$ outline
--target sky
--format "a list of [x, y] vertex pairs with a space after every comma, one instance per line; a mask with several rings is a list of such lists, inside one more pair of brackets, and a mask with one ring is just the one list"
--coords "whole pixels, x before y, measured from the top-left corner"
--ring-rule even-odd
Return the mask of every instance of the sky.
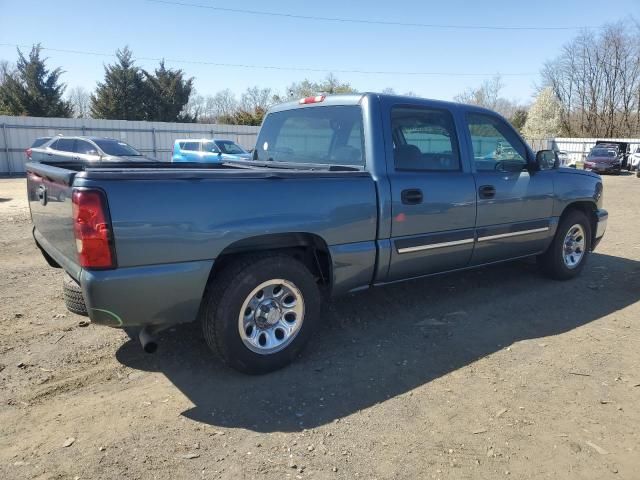
[[[0, 59], [16, 62], [16, 44], [28, 51], [30, 44], [39, 43], [46, 48], [68, 51], [44, 50], [51, 67], [61, 66], [65, 72], [62, 79], [69, 87], [81, 86], [91, 91], [104, 76], [104, 64], [112, 62], [115, 50], [128, 44], [141, 68], [151, 69], [159, 63], [154, 59], [165, 58], [167, 66], [181, 69], [194, 78], [197, 91], [204, 95], [228, 88], [237, 93], [256, 85], [284, 92], [287, 85], [305, 78], [320, 80], [331, 72], [360, 91], [378, 91], [391, 86], [399, 93], [412, 91], [424, 97], [448, 100], [498, 73], [503, 75], [503, 97], [523, 103], [530, 102], [539, 81], [538, 73], [544, 62], [556, 56], [564, 44], [577, 35], [581, 27], [596, 27], [608, 22], [622, 21], [625, 27], [633, 28], [633, 18], [640, 19], [640, 0], [599, 1], [591, 0], [539, 0], [527, 3], [511, 0], [462, 1], [401, 0], [381, 2], [355, 0], [326, 0], [317, 3], [288, 0], [167, 0], [167, 4], [148, 0], [79, 1], [75, 0], [0, 0]], [[562, 27], [562, 30], [485, 30], [343, 22], [254, 14], [197, 7], [193, 5], [309, 16], [420, 24], [517, 27]]]

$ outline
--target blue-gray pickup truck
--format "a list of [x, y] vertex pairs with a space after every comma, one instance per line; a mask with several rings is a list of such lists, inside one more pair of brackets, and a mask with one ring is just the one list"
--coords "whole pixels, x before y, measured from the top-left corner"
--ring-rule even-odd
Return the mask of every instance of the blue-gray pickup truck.
[[569, 279], [577, 275], [604, 234], [608, 215], [602, 208], [603, 188], [598, 174], [560, 167], [555, 152], [545, 150], [534, 153], [513, 128], [498, 114], [478, 107], [422, 99], [369, 93], [307, 98], [271, 108], [263, 122], [251, 160], [209, 164], [139, 164], [27, 163], [28, 189], [35, 241], [49, 263], [66, 271], [65, 298], [71, 310], [88, 313], [92, 323], [117, 327], [141, 326], [140, 340], [151, 351], [155, 332], [180, 322], [200, 321], [208, 345], [230, 366], [247, 373], [263, 373], [282, 367], [294, 359], [322, 321], [321, 306], [326, 298], [390, 283], [536, 255], [543, 272], [554, 279]]

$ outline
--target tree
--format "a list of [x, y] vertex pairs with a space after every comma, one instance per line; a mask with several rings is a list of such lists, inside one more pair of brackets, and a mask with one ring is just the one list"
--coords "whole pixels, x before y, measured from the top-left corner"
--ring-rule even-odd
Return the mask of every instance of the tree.
[[260, 88], [255, 86], [249, 88], [241, 95], [240, 104], [241, 108], [247, 111], [254, 111], [258, 109], [266, 110], [273, 103], [273, 97], [272, 90], [268, 88]]
[[94, 118], [129, 120], [146, 120], [146, 109], [148, 102], [148, 92], [143, 73], [134, 63], [131, 50], [126, 47], [116, 52], [117, 62], [112, 65], [105, 65], [105, 77], [103, 83], [98, 83], [95, 94], [91, 95], [91, 113]]
[[78, 86], [70, 90], [66, 100], [71, 104], [73, 112], [73, 116], [77, 118], [90, 118], [90, 107], [91, 97], [88, 91], [82, 87]]
[[521, 132], [527, 120], [528, 115], [528, 111], [523, 108], [518, 108], [509, 119], [510, 122], [514, 128]]
[[193, 114], [185, 110], [193, 89], [193, 78], [186, 78], [182, 70], [167, 69], [163, 60], [153, 74], [143, 71], [146, 87], [146, 100], [145, 111], [147, 120], [169, 122], [181, 122], [185, 121], [192, 122], [197, 118], [197, 114]]
[[517, 110], [523, 108], [516, 102], [502, 97], [501, 93], [504, 87], [502, 77], [498, 74], [488, 80], [483, 81], [480, 86], [475, 88], [469, 88], [464, 92], [454, 97], [454, 100], [461, 103], [475, 105], [490, 109], [495, 111], [507, 118], [511, 118]]
[[455, 101], [462, 103], [475, 105], [495, 110], [499, 100], [500, 100], [500, 93], [504, 86], [500, 75], [496, 75], [492, 79], [484, 81], [478, 88], [469, 88], [464, 92], [454, 97]]
[[[322, 82], [313, 82], [307, 79], [305, 79], [300, 82], [295, 82], [287, 88], [287, 97], [292, 98], [300, 98], [324, 94], [357, 93], [356, 89], [352, 87], [349, 83], [340, 82], [332, 73], [329, 73]], [[273, 99], [277, 101], [285, 101], [288, 99], [277, 96]]]
[[60, 78], [63, 72], [60, 67], [50, 71], [46, 66], [47, 58], [41, 58], [41, 48], [39, 44], [33, 46], [27, 59], [18, 48], [18, 59], [15, 70], [11, 70], [6, 63], [0, 68], [2, 80], [0, 84], [0, 104], [4, 112], [10, 115], [22, 115], [46, 117], [71, 117], [72, 110], [71, 105], [62, 98], [66, 85], [60, 82]]
[[524, 136], [530, 139], [537, 139], [554, 137], [559, 135], [561, 128], [561, 106], [551, 87], [547, 87], [540, 92], [528, 113], [527, 119], [522, 131]]
[[543, 87], [550, 87], [561, 104], [561, 123], [563, 134], [572, 136], [615, 137], [636, 136], [640, 134], [640, 29], [636, 23], [634, 28], [621, 22], [617, 24], [608, 25], [596, 32], [591, 31], [583, 32], [563, 47], [559, 56], [545, 64], [541, 73]]

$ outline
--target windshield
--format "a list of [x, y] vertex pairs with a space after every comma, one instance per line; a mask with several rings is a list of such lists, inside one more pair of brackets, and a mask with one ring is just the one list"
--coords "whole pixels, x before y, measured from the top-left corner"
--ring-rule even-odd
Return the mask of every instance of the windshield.
[[231, 141], [225, 140], [217, 141], [215, 143], [219, 149], [222, 153], [229, 154], [246, 154], [247, 152], [241, 147], [235, 143]]
[[601, 149], [593, 149], [590, 154], [591, 157], [615, 157], [616, 155], [615, 151], [611, 150]]
[[98, 140], [94, 140], [94, 142], [102, 151], [108, 155], [119, 156], [141, 156], [142, 154], [126, 143], [119, 141], [107, 139], [100, 139]]
[[338, 106], [303, 108], [272, 113], [267, 116], [260, 131], [254, 156], [255, 160], [268, 162], [272, 161], [296, 163], [309, 163], [335, 165], [364, 166], [362, 123], [362, 114], [360, 106]]

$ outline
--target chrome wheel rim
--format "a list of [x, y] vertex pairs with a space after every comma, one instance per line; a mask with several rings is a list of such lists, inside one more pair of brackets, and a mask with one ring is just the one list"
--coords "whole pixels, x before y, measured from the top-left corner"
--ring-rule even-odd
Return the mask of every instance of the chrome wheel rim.
[[300, 331], [304, 318], [304, 301], [301, 292], [292, 282], [282, 279], [271, 279], [257, 286], [246, 298], [239, 313], [238, 322], [239, 333], [244, 345], [253, 352], [264, 355], [273, 354], [286, 348], [294, 339]]
[[563, 247], [563, 259], [566, 267], [572, 269], [578, 266], [582, 260], [585, 254], [586, 244], [586, 237], [584, 228], [579, 224], [574, 224], [568, 231], [565, 237]]

